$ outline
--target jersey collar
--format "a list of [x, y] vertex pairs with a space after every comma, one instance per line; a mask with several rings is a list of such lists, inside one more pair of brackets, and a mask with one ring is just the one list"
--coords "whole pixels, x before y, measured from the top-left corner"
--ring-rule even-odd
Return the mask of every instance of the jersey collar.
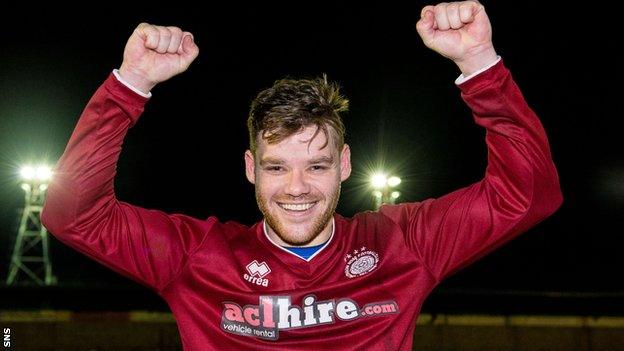
[[315, 257], [328, 247], [332, 240], [335, 232], [336, 226], [334, 217], [332, 215], [332, 232], [330, 237], [322, 248], [318, 250], [312, 255], [306, 259], [300, 256], [293, 252], [286, 249], [272, 240], [268, 234], [268, 230], [266, 220], [263, 219], [263, 231], [264, 235], [269, 242], [279, 249], [304, 261], [309, 262]]

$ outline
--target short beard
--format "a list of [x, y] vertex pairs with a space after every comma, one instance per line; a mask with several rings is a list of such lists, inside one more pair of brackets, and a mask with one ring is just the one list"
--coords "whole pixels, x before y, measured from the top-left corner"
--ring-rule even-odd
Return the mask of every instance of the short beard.
[[305, 246], [314, 240], [325, 228], [333, 216], [336, 209], [341, 189], [341, 185], [340, 183], [330, 200], [331, 201], [324, 213], [323, 213], [314, 221], [312, 230], [309, 234], [304, 236], [302, 240], [295, 241], [288, 238], [285, 234], [286, 230], [276, 216], [275, 217], [271, 215], [268, 208], [264, 203], [268, 203], [261, 195], [256, 186], [255, 193], [258, 206], [267, 223], [284, 243], [293, 246]]

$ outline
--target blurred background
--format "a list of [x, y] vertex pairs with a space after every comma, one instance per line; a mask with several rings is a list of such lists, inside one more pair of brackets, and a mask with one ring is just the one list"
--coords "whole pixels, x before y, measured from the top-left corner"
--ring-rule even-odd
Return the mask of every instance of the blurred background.
[[[193, 33], [201, 53], [189, 71], [155, 88], [142, 119], [128, 134], [118, 167], [115, 190], [119, 199], [138, 205], [203, 218], [210, 216], [252, 224], [260, 219], [252, 187], [244, 177], [243, 154], [248, 145], [246, 121], [250, 100], [279, 77], [314, 77], [325, 73], [340, 84], [352, 107], [345, 120], [355, 174], [344, 184], [338, 212], [346, 216], [374, 208], [375, 200], [368, 183], [371, 172], [379, 170], [401, 177], [399, 203], [439, 196], [479, 180], [486, 167], [485, 132], [475, 125], [453, 82], [459, 73], [454, 64], [423, 47], [414, 27], [425, 1], [367, 3], [343, 2], [206, 4], [200, 9], [192, 5], [160, 7], [146, 3], [141, 9], [111, 3], [65, 7], [58, 4], [15, 6], [0, 14], [3, 37], [0, 63], [0, 327], [10, 329], [14, 349], [179, 350], [176, 325], [165, 304], [155, 293], [102, 267], [50, 237], [49, 250], [54, 284], [40, 286], [25, 279], [6, 285], [11, 259], [25, 205], [19, 170], [25, 164], [46, 163], [53, 166], [62, 153], [80, 113], [93, 92], [121, 62], [124, 44], [139, 22], [178, 26]], [[624, 185], [621, 132], [621, 74], [614, 11], [574, 7], [564, 2], [549, 3], [548, 9], [536, 1], [514, 2], [483, 1], [492, 23], [495, 46], [547, 130], [565, 199], [558, 212], [515, 240], [448, 279], [432, 293], [424, 307], [414, 349], [612, 350], [624, 348], [624, 291], [622, 241]]]

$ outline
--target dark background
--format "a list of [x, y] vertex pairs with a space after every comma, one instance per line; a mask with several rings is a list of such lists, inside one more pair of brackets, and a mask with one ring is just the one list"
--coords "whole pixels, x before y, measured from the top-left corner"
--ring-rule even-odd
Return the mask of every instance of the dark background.
[[[178, 26], [194, 33], [201, 55], [186, 73], [156, 87], [141, 121], [129, 132], [119, 164], [116, 186], [118, 198], [141, 206], [205, 217], [212, 215], [249, 224], [260, 219], [251, 187], [244, 177], [243, 153], [247, 146], [246, 115], [253, 96], [282, 76], [307, 77], [325, 74], [340, 83], [352, 106], [345, 118], [347, 141], [351, 146], [354, 175], [344, 185], [338, 212], [347, 216], [373, 207], [365, 184], [367, 171], [381, 164], [403, 178], [401, 202], [436, 197], [479, 180], [487, 164], [483, 130], [475, 125], [453, 82], [459, 73], [453, 63], [424, 48], [414, 28], [424, 1], [364, 5], [355, 3], [248, 4], [206, 5], [204, 11], [187, 4], [169, 4], [168, 8], [145, 3], [143, 9], [128, 9], [126, 5], [98, 4], [96, 9], [28, 6], [7, 10], [1, 15], [0, 96], [0, 279], [5, 280], [23, 199], [17, 175], [21, 164], [38, 160], [57, 161], [87, 100], [112, 70], [120, 65], [125, 41], [139, 22]], [[563, 187], [564, 203], [558, 212], [522, 236], [446, 281], [433, 295], [429, 305], [491, 311], [510, 306], [521, 311], [539, 310], [574, 313], [621, 313], [616, 306], [624, 295], [622, 240], [622, 204], [624, 200], [624, 166], [621, 154], [621, 65], [613, 9], [548, 1], [548, 9], [535, 2], [484, 1], [493, 26], [494, 44], [546, 128]], [[144, 288], [109, 271], [52, 239], [51, 256], [59, 286], [47, 291], [56, 298], [42, 302], [36, 290], [2, 288], [12, 300], [3, 299], [3, 307], [144, 308], [167, 308]], [[74, 305], [67, 301], [95, 293], [108, 296], [109, 306], [95, 300]], [[491, 303], [493, 296], [502, 299], [502, 305]]]

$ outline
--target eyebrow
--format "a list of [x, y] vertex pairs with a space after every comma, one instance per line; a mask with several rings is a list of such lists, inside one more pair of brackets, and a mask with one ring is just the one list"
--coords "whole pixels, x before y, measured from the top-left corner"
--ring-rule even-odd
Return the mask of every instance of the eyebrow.
[[259, 163], [262, 167], [263, 166], [267, 164], [276, 164], [280, 165], [286, 163], [281, 159], [269, 157], [268, 157], [261, 159]]
[[[264, 166], [268, 164], [278, 165], [282, 165], [286, 163], [283, 159], [271, 157], [266, 157], [259, 161], [260, 166]], [[322, 156], [315, 158], [308, 161], [308, 164], [320, 164], [318, 163], [333, 164], [335, 159], [331, 156]]]
[[321, 156], [319, 157], [311, 160], [307, 163], [312, 164], [325, 163], [330, 164], [334, 163], [334, 158], [331, 156]]

